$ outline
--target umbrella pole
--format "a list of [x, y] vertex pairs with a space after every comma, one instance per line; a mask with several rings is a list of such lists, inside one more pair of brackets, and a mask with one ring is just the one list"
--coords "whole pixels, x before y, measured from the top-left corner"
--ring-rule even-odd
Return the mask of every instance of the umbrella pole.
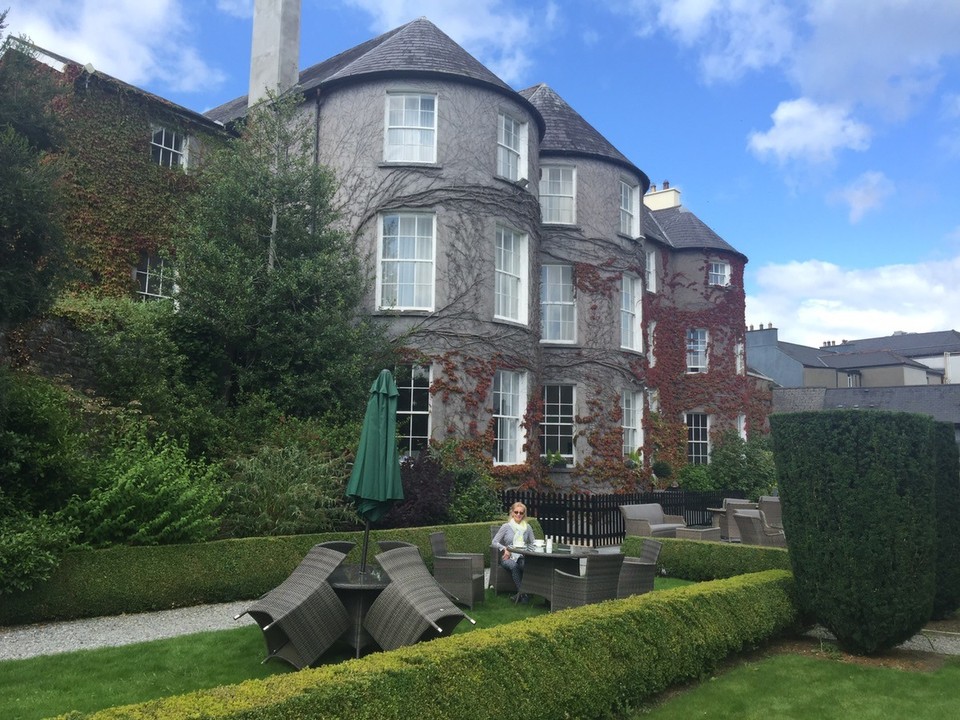
[[369, 540], [370, 526], [370, 520], [365, 518], [365, 527], [363, 540], [360, 571], [361, 575], [365, 573]]

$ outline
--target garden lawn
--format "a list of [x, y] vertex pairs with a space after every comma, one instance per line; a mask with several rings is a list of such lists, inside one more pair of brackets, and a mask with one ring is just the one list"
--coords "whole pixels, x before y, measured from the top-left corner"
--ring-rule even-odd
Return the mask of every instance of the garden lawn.
[[958, 717], [957, 690], [960, 686], [960, 658], [950, 658], [942, 666], [931, 672], [849, 663], [836, 658], [786, 653], [744, 663], [666, 699], [660, 706], [640, 710], [627, 717], [631, 720], [693, 720], [700, 717], [715, 720], [794, 720], [882, 720], [907, 717], [913, 720], [944, 720]]

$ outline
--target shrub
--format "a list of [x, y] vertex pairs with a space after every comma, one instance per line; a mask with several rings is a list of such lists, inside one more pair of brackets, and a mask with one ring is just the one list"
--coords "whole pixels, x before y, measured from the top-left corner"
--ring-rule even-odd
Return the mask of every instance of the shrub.
[[356, 523], [356, 515], [345, 501], [345, 487], [351, 470], [348, 457], [313, 450], [304, 442], [294, 442], [282, 447], [264, 446], [251, 456], [237, 460], [235, 471], [225, 486], [225, 497], [221, 513], [221, 534], [225, 537], [267, 536], [325, 532], [344, 529]]
[[198, 542], [215, 536], [218, 524], [214, 512], [221, 500], [221, 491], [218, 484], [222, 474], [220, 467], [201, 460], [190, 460], [183, 445], [163, 435], [151, 444], [143, 432], [133, 433], [109, 453], [102, 463], [100, 480], [88, 499], [77, 499], [73, 504], [72, 511], [82, 532], [81, 540], [96, 548], [117, 544], [149, 545]]
[[678, 483], [682, 489], [696, 491], [710, 491], [718, 489], [714, 486], [710, 471], [710, 466], [705, 464], [688, 464], [681, 469], [678, 475]]
[[891, 647], [914, 635], [930, 617], [933, 602], [935, 533], [933, 495], [932, 420], [925, 416], [890, 412], [843, 410], [771, 416], [771, 424], [787, 542], [802, 609], [831, 631], [846, 650], [870, 653]]
[[453, 488], [448, 513], [449, 521], [455, 523], [466, 523], [490, 520], [502, 514], [502, 507], [495, 489], [495, 482], [488, 468], [488, 463], [474, 456], [465, 450], [462, 443], [452, 439], [431, 446], [429, 452], [440, 461], [442, 468], [453, 474]]
[[0, 595], [30, 589], [36, 582], [49, 579], [77, 532], [62, 516], [42, 513], [36, 515], [16, 508], [14, 503], [0, 491]]
[[380, 525], [387, 528], [410, 527], [445, 523], [447, 518], [454, 481], [453, 473], [443, 469], [439, 459], [427, 452], [421, 452], [419, 456], [405, 458], [401, 463], [401, 478], [405, 500], [393, 506], [381, 521]]
[[745, 441], [736, 431], [727, 431], [721, 435], [711, 452], [709, 468], [713, 489], [740, 491], [748, 498], [755, 501], [761, 496], [772, 491], [776, 484], [776, 469], [768, 437], [756, 434]]
[[949, 615], [960, 607], [960, 458], [952, 424], [937, 422], [934, 439], [936, 464], [936, 516], [937, 538], [936, 569], [936, 588], [934, 600], [933, 617], [939, 619]]

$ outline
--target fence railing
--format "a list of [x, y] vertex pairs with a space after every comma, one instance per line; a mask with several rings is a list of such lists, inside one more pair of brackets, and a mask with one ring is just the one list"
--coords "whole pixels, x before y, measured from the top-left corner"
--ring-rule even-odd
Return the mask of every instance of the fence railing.
[[621, 544], [625, 536], [624, 524], [619, 508], [620, 504], [659, 503], [666, 514], [683, 516], [688, 526], [711, 526], [713, 514], [706, 509], [720, 506], [724, 497], [745, 497], [740, 491], [687, 491], [680, 489], [670, 490], [597, 495], [554, 493], [545, 493], [528, 490], [510, 490], [499, 493], [505, 512], [515, 501], [523, 502], [527, 507], [529, 516], [537, 518], [545, 533], [561, 542], [598, 547]]

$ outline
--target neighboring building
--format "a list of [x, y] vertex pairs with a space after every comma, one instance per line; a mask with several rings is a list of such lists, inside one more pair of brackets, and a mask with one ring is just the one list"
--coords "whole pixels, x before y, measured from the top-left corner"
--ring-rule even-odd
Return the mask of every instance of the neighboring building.
[[920, 333], [898, 332], [889, 336], [850, 341], [844, 340], [840, 343], [827, 343], [820, 349], [841, 354], [860, 353], [887, 352], [910, 359], [932, 369], [935, 377], [941, 377], [944, 384], [960, 384], [960, 332], [953, 330]]

